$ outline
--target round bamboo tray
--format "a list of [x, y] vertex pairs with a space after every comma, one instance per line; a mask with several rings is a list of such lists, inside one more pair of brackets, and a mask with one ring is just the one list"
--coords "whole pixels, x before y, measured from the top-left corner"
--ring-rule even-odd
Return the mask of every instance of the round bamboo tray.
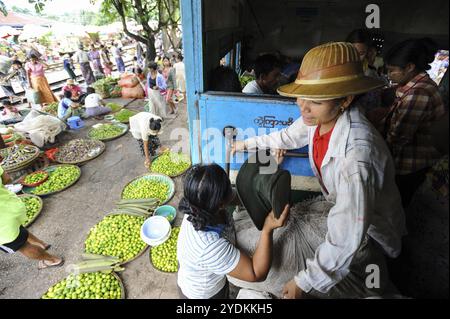
[[96, 145], [99, 149], [99, 151], [94, 154], [94, 155], [86, 157], [85, 158], [74, 161], [63, 161], [65, 160], [59, 158], [58, 155], [61, 150], [65, 145], [62, 146], [55, 155], [55, 159], [58, 163], [65, 164], [81, 165], [86, 163], [87, 162], [96, 158], [102, 154], [105, 151], [106, 147], [105, 143], [99, 140], [92, 140], [95, 141]]
[[[192, 162], [186, 169], [179, 173], [175, 175], [166, 175], [172, 178], [175, 178], [181, 176], [187, 172], [192, 166]], [[155, 173], [161, 174], [165, 175], [162, 173], [152, 171], [152, 167], [154, 163], [157, 159], [163, 155], [165, 154], [163, 153], [155, 157], [152, 161], [152, 163], [149, 169], [150, 169], [150, 172]], [[183, 155], [185, 155], [184, 153]]]
[[164, 205], [170, 201], [173, 197], [175, 194], [175, 184], [171, 177], [162, 174], [156, 173], [148, 173], [150, 174], [145, 174], [138, 177], [127, 183], [122, 190], [121, 195], [121, 199], [123, 199], [124, 190], [131, 184], [141, 179], [151, 179], [166, 183], [169, 185], [169, 190], [167, 195], [167, 199], [163, 202], [159, 204], [159, 206]]
[[[127, 133], [129, 128], [128, 129], [128, 125], [121, 123], [102, 123], [105, 124], [109, 124], [117, 126], [122, 128], [122, 133], [112, 137], [99, 139], [95, 139], [96, 140], [99, 140], [104, 142], [111, 141], [113, 140], [121, 137]], [[91, 136], [91, 132], [94, 130], [92, 128], [88, 133], [88, 138], [94, 139]]]
[[40, 208], [29, 222], [23, 225], [23, 227], [27, 227], [31, 226], [37, 218], [41, 213], [43, 209], [43, 201], [39, 196], [31, 194], [21, 194], [23, 195], [18, 195], [19, 199], [20, 198], [30, 197], [38, 199], [40, 203]]
[[[20, 179], [20, 183], [24, 186], [29, 187], [36, 187], [42, 184], [47, 180], [49, 176], [48, 172], [47, 172], [43, 170], [39, 170], [34, 172], [33, 172], [29, 174], [25, 175]], [[38, 173], [45, 173], [46, 175], [41, 181], [29, 184], [25, 183], [25, 181], [26, 177], [30, 175], [36, 174]]]
[[[40, 149], [35, 146], [30, 145], [26, 145], [25, 147], [32, 150], [32, 153], [31, 153], [29, 158], [19, 163], [18, 163], [11, 165], [1, 164], [2, 162], [0, 164], [3, 168], [6, 172], [15, 172], [23, 169], [31, 164], [38, 158], [40, 154]], [[9, 152], [14, 146], [4, 149], [0, 150], [0, 155], [2, 158], [6, 158]]]
[[37, 187], [24, 187], [22, 190], [23, 193], [35, 195], [40, 196], [46, 196], [55, 194], [63, 191], [75, 184], [79, 179], [81, 176], [81, 169], [77, 166], [75, 165], [61, 164], [59, 165], [55, 165], [49, 166], [42, 169], [50, 173], [51, 174], [57, 167], [64, 166], [72, 166], [77, 168], [78, 170], [78, 175], [76, 179], [75, 179], [70, 183], [61, 189], [59, 189], [59, 190], [41, 194], [36, 194], [32, 193], [35, 189]]
[[[125, 265], [133, 261], [138, 258], [144, 254], [148, 247], [148, 245], [146, 245], [139, 253], [130, 259], [125, 261], [121, 262], [121, 265]], [[83, 251], [87, 253], [85, 244], [84, 244]], [[89, 237], [90, 233], [90, 230], [86, 237], [86, 240]], [[101, 222], [100, 220], [99, 224]], [[97, 222], [96, 226], [98, 224]]]

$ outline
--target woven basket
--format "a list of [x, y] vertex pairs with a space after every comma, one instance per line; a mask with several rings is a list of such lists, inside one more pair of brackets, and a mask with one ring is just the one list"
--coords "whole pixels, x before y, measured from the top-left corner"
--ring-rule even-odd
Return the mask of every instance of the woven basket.
[[22, 226], [27, 227], [31, 226], [32, 222], [33, 224], [34, 222], [41, 213], [43, 209], [43, 201], [39, 196], [30, 194], [21, 194], [23, 195], [18, 195], [19, 198], [30, 197], [32, 197], [38, 199], [40, 203], [40, 208], [39, 210], [29, 222]]
[[22, 190], [23, 193], [41, 196], [46, 196], [58, 193], [63, 191], [75, 184], [79, 179], [81, 176], [81, 169], [77, 166], [75, 165], [62, 164], [58, 165], [53, 165], [43, 169], [44, 170], [48, 172], [50, 175], [57, 167], [64, 166], [72, 166], [77, 168], [79, 172], [78, 177], [73, 181], [69, 184], [67, 185], [63, 188], [59, 190], [47, 193], [41, 194], [33, 194], [32, 191], [34, 191], [35, 187], [24, 187]]
[[121, 193], [121, 199], [123, 199], [123, 193], [127, 186], [141, 179], [149, 179], [158, 181], [163, 182], [169, 185], [169, 189], [167, 197], [167, 199], [163, 202], [159, 204], [160, 206], [165, 204], [169, 202], [173, 197], [175, 194], [175, 186], [174, 182], [169, 176], [161, 174], [155, 173], [151, 173], [149, 174], [145, 174], [134, 179], [125, 185]]

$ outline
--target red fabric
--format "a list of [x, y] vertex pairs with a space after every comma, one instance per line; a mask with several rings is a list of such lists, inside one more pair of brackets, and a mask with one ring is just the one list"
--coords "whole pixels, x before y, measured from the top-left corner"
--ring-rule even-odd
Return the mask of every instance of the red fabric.
[[50, 150], [45, 151], [45, 155], [52, 161], [55, 161], [55, 158], [54, 157], [55, 153], [60, 149], [56, 148], [51, 148], [53, 149], [48, 149]]
[[334, 127], [328, 132], [320, 137], [320, 125], [319, 125], [316, 130], [314, 135], [313, 142], [313, 159], [317, 169], [318, 170], [320, 175], [321, 175], [321, 166], [324, 158], [328, 149], [329, 143]]

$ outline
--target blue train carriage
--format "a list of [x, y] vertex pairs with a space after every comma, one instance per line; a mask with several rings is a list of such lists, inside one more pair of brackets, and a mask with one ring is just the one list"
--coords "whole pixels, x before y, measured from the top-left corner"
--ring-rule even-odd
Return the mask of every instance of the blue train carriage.
[[[241, 64], [256, 57], [263, 52], [279, 52], [284, 55], [300, 59], [309, 49], [321, 43], [344, 40], [350, 31], [371, 23], [380, 55], [384, 46], [389, 47], [395, 43], [410, 37], [425, 36], [430, 28], [426, 21], [435, 21], [433, 28], [433, 38], [448, 48], [448, 32], [445, 20], [433, 19], [436, 12], [435, 7], [426, 5], [423, 1], [410, 1], [402, 0], [382, 3], [374, 9], [370, 1], [353, 0], [349, 1], [326, 1], [220, 0], [182, 0], [181, 5], [183, 36], [183, 45], [186, 69], [187, 100], [191, 154], [193, 163], [217, 163], [227, 169], [226, 137], [222, 134], [225, 127], [235, 127], [240, 134], [236, 139], [242, 139], [256, 134], [260, 135], [287, 127], [301, 115], [295, 100], [271, 95], [252, 96], [241, 94], [207, 91], [208, 77], [211, 71], [218, 66], [221, 59], [225, 58], [226, 63], [241, 74]], [[320, 192], [318, 181], [313, 175], [308, 159], [300, 156], [300, 158], [286, 158], [282, 166], [291, 172], [294, 190]], [[230, 176], [233, 183], [241, 165], [232, 158]], [[411, 16], [423, 17], [421, 19], [399, 18], [397, 13], [407, 6]], [[437, 5], [448, 9], [448, 1], [437, 1]], [[307, 147], [296, 152], [304, 154], [308, 151]], [[383, 29], [379, 29], [380, 18], [382, 14]]]

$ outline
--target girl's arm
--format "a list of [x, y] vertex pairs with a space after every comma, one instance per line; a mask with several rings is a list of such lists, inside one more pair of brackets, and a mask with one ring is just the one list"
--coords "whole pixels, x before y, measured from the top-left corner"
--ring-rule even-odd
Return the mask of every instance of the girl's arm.
[[283, 226], [289, 213], [289, 205], [286, 206], [279, 219], [275, 219], [273, 211], [266, 218], [263, 229], [262, 229], [259, 241], [253, 257], [250, 257], [241, 251], [239, 261], [235, 269], [229, 273], [229, 275], [238, 279], [251, 282], [264, 281], [266, 278], [271, 266], [272, 258], [273, 236], [273, 230]]

